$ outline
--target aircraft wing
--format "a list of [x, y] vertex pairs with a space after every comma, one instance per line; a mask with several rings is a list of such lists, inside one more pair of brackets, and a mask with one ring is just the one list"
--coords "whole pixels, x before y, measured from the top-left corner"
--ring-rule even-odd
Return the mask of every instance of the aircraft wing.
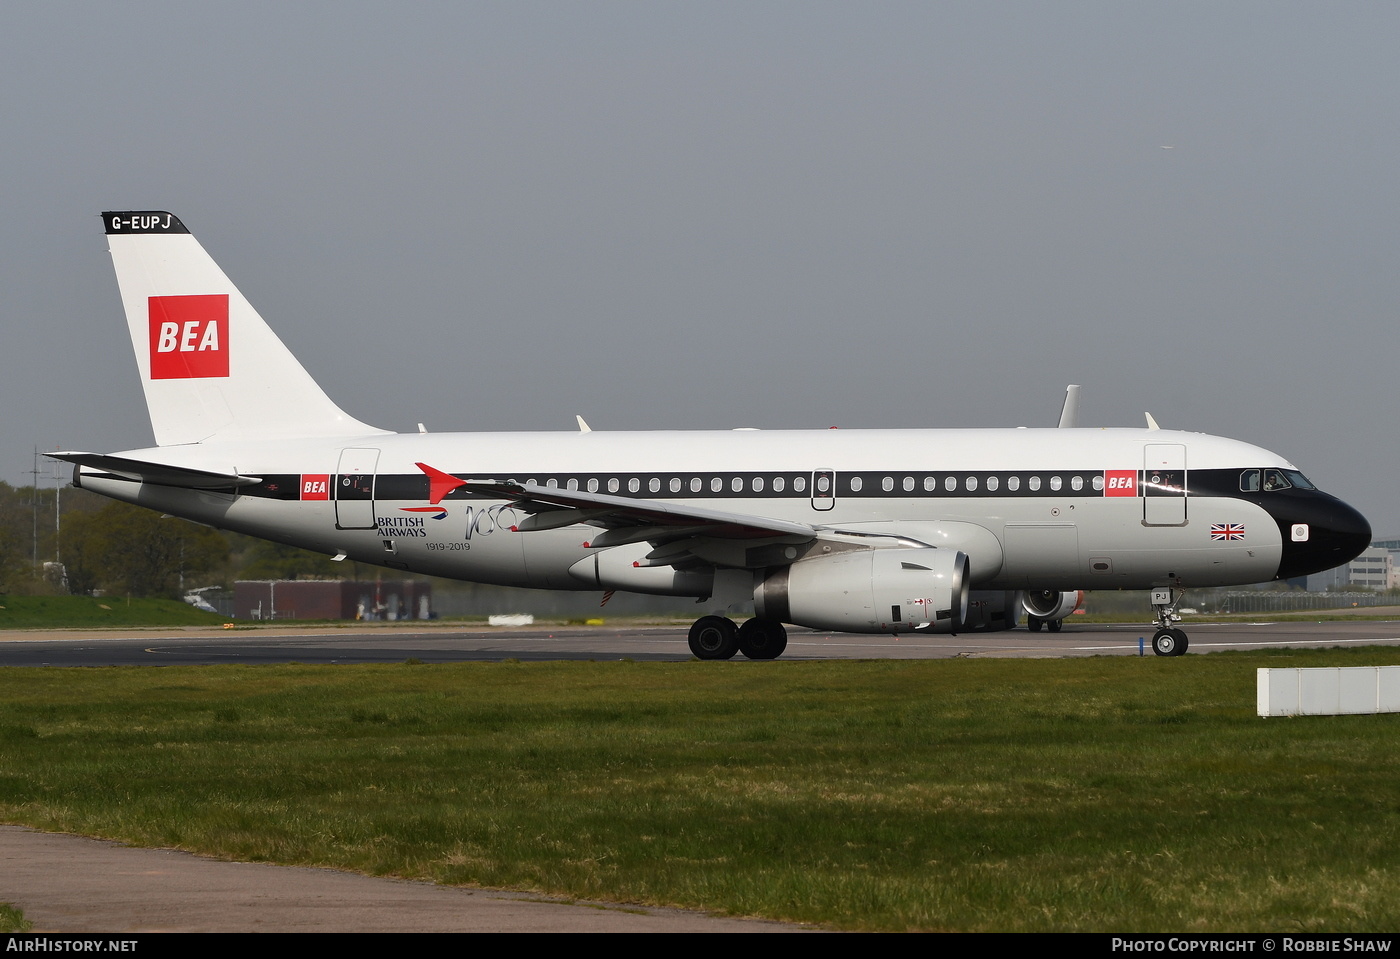
[[430, 502], [437, 503], [459, 487], [471, 495], [505, 499], [528, 516], [513, 528], [522, 533], [585, 524], [602, 530], [588, 541], [588, 548], [601, 549], [646, 542], [655, 548], [635, 565], [668, 565], [680, 569], [700, 565], [749, 568], [789, 563], [817, 540], [844, 543], [861, 547], [924, 546], [896, 528], [870, 531], [824, 527], [750, 514], [741, 514], [645, 499], [508, 481], [467, 480], [418, 462], [430, 482]]
[[530, 514], [513, 528], [522, 533], [587, 523], [602, 530], [588, 541], [588, 548], [603, 549], [645, 542], [654, 548], [634, 564], [640, 566], [671, 566], [677, 569], [705, 566], [744, 568], [785, 565], [808, 553], [814, 543], [840, 544], [849, 549], [919, 548], [936, 547], [960, 550], [969, 556], [974, 579], [994, 577], [1003, 564], [1003, 549], [996, 535], [983, 526], [959, 521], [919, 522], [876, 522], [839, 526], [817, 526], [760, 516], [731, 513], [641, 499], [511, 482], [464, 480], [452, 480], [472, 494], [508, 499], [515, 508]]
[[808, 544], [819, 537], [818, 528], [807, 524], [600, 493], [592, 493], [524, 483], [468, 480], [461, 483], [470, 493], [510, 500], [515, 508], [531, 514], [515, 527], [522, 532], [550, 529], [584, 523], [604, 530], [589, 543], [596, 548], [646, 541], [659, 543], [694, 537], [733, 540], [761, 540]]
[[158, 485], [191, 489], [228, 489], [232, 487], [255, 485], [262, 482], [261, 477], [201, 470], [156, 463], [103, 454], [69, 451], [45, 453], [48, 457], [101, 470], [107, 473], [127, 479]]

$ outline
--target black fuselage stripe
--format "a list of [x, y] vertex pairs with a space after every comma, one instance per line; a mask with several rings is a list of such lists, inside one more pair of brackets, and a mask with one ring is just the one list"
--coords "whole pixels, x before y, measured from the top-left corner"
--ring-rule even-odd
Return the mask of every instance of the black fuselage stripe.
[[[1256, 503], [1276, 493], [1242, 492], [1238, 486], [1241, 469], [1197, 470], [1169, 477], [1168, 482], [1155, 484], [1139, 470], [1134, 476], [1135, 490], [1130, 493], [1106, 489], [1105, 475], [1131, 472], [1080, 469], [1052, 471], [805, 471], [598, 473], [453, 473], [460, 478], [471, 480], [510, 481], [641, 499], [684, 500], [744, 499], [753, 500], [995, 499], [1193, 497], [1209, 496], [1241, 499]], [[340, 499], [372, 499], [388, 501], [416, 501], [429, 499], [429, 479], [423, 473], [383, 475], [322, 474]], [[304, 474], [263, 474], [264, 483], [239, 490], [245, 495], [288, 500], [300, 500]], [[447, 494], [447, 500], [475, 500], [480, 497], [463, 486]], [[834, 491], [814, 489], [813, 481], [821, 476], [834, 484]]]

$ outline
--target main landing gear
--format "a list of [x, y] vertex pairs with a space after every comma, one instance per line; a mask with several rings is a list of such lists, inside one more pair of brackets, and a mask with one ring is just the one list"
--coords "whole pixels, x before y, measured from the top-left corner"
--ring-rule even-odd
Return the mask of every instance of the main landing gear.
[[1043, 626], [1051, 632], [1058, 632], [1062, 630], [1063, 619], [1048, 620], [1032, 615], [1028, 615], [1027, 620], [1027, 627], [1030, 632], [1039, 632]]
[[1159, 656], [1179, 656], [1185, 654], [1189, 646], [1186, 632], [1171, 625], [1177, 619], [1176, 611], [1184, 596], [1184, 590], [1172, 588], [1152, 589], [1151, 598], [1158, 627], [1153, 637], [1152, 645], [1154, 653]]
[[753, 618], [739, 626], [726, 617], [710, 615], [698, 619], [689, 630], [689, 646], [695, 657], [704, 660], [723, 660], [732, 658], [736, 652], [742, 652], [747, 658], [756, 660], [775, 659], [784, 651], [787, 644], [786, 630], [780, 622]]

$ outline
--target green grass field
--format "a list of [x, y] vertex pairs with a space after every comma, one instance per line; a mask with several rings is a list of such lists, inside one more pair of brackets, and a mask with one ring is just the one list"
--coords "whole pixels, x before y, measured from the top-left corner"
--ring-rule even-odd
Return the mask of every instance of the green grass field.
[[1392, 930], [1400, 926], [1400, 716], [1259, 719], [1253, 714], [1257, 666], [1394, 663], [1396, 651], [1381, 648], [1134, 658], [846, 662], [588, 663], [0, 670], [0, 820], [238, 859], [341, 867], [373, 873], [821, 923], [848, 929], [1244, 931]]
[[28, 932], [32, 927], [32, 923], [25, 919], [22, 911], [8, 903], [0, 903], [0, 932]]

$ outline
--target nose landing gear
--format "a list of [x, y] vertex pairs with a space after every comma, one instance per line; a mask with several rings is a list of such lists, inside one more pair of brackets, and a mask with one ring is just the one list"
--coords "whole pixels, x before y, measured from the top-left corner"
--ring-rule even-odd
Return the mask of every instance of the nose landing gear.
[[1184, 590], [1173, 588], [1161, 588], [1151, 590], [1151, 601], [1158, 627], [1153, 637], [1152, 644], [1154, 653], [1159, 656], [1179, 656], [1185, 654], [1189, 644], [1187, 636], [1183, 630], [1174, 627], [1172, 623], [1177, 620], [1176, 611], [1184, 596]]
[[1184, 631], [1176, 628], [1160, 628], [1153, 635], [1152, 646], [1155, 654], [1161, 656], [1179, 656], [1184, 654], [1188, 647], [1188, 639]]

